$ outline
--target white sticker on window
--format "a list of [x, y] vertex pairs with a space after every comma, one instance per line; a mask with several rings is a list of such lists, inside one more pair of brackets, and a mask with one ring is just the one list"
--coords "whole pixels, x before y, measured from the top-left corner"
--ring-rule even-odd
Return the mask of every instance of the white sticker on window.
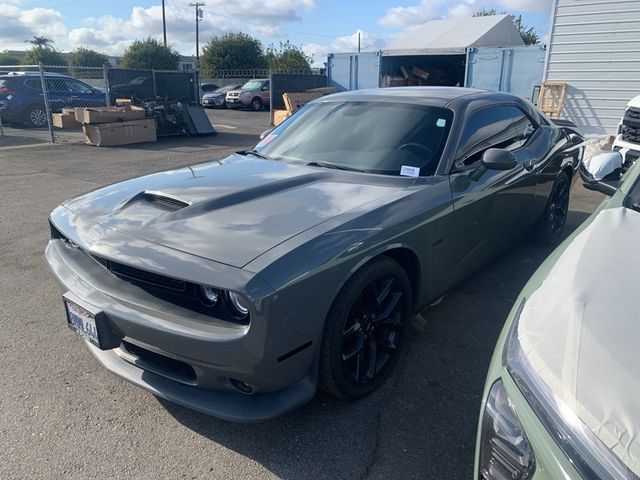
[[404, 166], [404, 164], [401, 168], [400, 175], [403, 176], [418, 177], [420, 173], [420, 168], [411, 166]]
[[446, 119], [443, 119], [441, 118], [437, 120], [436, 125], [438, 127], [445, 127], [446, 123]]
[[275, 139], [277, 136], [277, 134], [269, 134], [269, 135], [262, 139], [256, 146], [257, 147], [261, 147], [265, 146]]

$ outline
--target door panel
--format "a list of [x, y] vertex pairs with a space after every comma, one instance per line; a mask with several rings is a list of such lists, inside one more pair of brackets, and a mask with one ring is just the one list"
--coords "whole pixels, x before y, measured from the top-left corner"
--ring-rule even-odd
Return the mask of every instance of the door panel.
[[[492, 258], [506, 249], [522, 236], [531, 223], [530, 202], [536, 191], [536, 178], [531, 173], [532, 156], [524, 146], [526, 140], [512, 122], [513, 112], [503, 105], [481, 109], [471, 113], [465, 125], [458, 150], [455, 170], [450, 174], [453, 208], [452, 237], [449, 262], [454, 267], [450, 271], [449, 285], [459, 281], [486, 263]], [[512, 151], [517, 161], [517, 166], [507, 171], [486, 170], [476, 181], [470, 176], [480, 167], [482, 154], [489, 148], [501, 148]]]

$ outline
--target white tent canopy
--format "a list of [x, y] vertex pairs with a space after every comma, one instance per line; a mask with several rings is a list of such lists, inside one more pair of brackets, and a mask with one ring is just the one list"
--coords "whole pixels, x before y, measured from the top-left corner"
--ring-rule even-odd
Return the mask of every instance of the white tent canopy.
[[429, 21], [410, 33], [387, 46], [382, 52], [382, 56], [395, 56], [435, 54], [465, 54], [467, 48], [484, 46], [499, 47], [519, 46], [525, 45], [510, 15], [494, 15], [455, 19], [445, 19]]

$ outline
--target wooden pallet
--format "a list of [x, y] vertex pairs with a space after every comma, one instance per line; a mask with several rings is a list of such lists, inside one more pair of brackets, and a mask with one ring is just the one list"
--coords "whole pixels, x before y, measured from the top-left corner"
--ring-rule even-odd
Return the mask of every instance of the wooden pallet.
[[559, 117], [564, 103], [567, 86], [567, 82], [560, 82], [548, 81], [541, 84], [537, 105], [542, 112], [551, 116], [552, 117]]

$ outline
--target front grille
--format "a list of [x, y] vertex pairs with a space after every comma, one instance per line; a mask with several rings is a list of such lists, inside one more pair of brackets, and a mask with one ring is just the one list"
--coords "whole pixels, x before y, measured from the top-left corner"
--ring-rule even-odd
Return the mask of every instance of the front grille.
[[76, 249], [87, 255], [115, 276], [144, 290], [155, 297], [178, 306], [205, 316], [216, 318], [237, 325], [248, 325], [250, 321], [249, 317], [241, 319], [235, 318], [229, 311], [225, 301], [220, 301], [214, 306], [205, 305], [201, 300], [200, 292], [200, 285], [190, 282], [158, 274], [127, 265], [95, 255], [85, 251], [62, 233], [50, 222], [51, 238], [64, 241], [68, 248]]
[[622, 140], [627, 142], [634, 143], [640, 143], [640, 127], [633, 127], [622, 124], [621, 130]]
[[142, 368], [187, 384], [194, 385], [197, 383], [194, 369], [188, 364], [151, 351], [134, 344], [126, 341], [122, 341], [121, 346], [122, 350], [140, 360], [137, 365]]
[[121, 278], [135, 283], [140, 282], [153, 287], [157, 287], [171, 290], [177, 292], [185, 292], [187, 282], [169, 277], [160, 275], [99, 257], [100, 256], [90, 255], [98, 262], [114, 274]]
[[621, 128], [622, 140], [633, 143], [640, 143], [640, 108], [629, 107], [625, 112]]

